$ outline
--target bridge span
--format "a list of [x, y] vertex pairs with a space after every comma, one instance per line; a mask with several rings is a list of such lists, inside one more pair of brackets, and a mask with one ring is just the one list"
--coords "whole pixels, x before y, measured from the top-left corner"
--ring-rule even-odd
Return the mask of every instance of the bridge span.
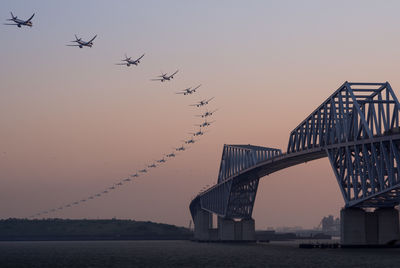
[[[254, 240], [254, 221], [251, 217], [260, 178], [282, 169], [324, 157], [328, 158], [336, 178], [344, 200], [344, 207], [341, 212], [342, 244], [381, 244], [396, 239], [400, 239], [398, 212], [393, 208], [400, 203], [400, 153], [399, 102], [389, 83], [357, 83], [345, 82], [291, 132], [286, 153], [278, 149], [249, 145], [224, 145], [217, 183], [208, 189], [199, 193], [190, 203], [190, 210], [195, 226], [195, 237], [200, 240]], [[212, 214], [218, 215], [218, 229], [212, 229]]]

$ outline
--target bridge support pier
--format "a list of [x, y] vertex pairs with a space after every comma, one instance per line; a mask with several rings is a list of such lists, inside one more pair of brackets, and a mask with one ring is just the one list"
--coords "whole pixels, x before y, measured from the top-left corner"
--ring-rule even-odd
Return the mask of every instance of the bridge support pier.
[[372, 212], [368, 212], [361, 208], [343, 208], [341, 211], [341, 244], [346, 246], [353, 245], [383, 245], [391, 242], [392, 241], [400, 239], [399, 228], [399, 211], [393, 208], [379, 208]]
[[255, 221], [252, 219], [243, 219], [239, 221], [235, 221], [231, 219], [227, 219], [218, 217], [218, 239], [222, 241], [255, 241]]
[[197, 240], [210, 240], [210, 230], [212, 227], [212, 214], [209, 212], [202, 209], [198, 209], [194, 218], [194, 238]]

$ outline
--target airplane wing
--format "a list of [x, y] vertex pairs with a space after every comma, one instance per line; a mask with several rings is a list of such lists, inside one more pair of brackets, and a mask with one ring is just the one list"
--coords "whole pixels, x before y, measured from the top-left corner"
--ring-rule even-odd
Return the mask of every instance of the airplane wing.
[[18, 25], [18, 24], [4, 23], [4, 25]]
[[70, 45], [67, 44], [66, 46], [80, 46], [78, 44], [74, 45], [70, 44]]
[[126, 65], [126, 63], [117, 63], [114, 65]]
[[188, 105], [191, 106], [197, 106], [199, 104], [190, 104], [192, 105]]
[[91, 41], [95, 41], [94, 40], [97, 36], [96, 34], [91, 40], [86, 43], [88, 43], [93, 42]]
[[143, 58], [145, 54], [144, 54], [137, 59], [135, 60], [137, 61]]
[[149, 79], [152, 81], [160, 81], [164, 79], [160, 78], [158, 79]]
[[176, 71], [172, 74], [169, 76], [173, 76], [178, 73], [179, 70]]
[[193, 89], [192, 90], [193, 92], [200, 87], [201, 87], [201, 84], [199, 85]]
[[208, 100], [206, 101], [208, 102], [215, 98], [216, 97], [213, 97]]
[[185, 92], [183, 91], [181, 92], [177, 92], [174, 94], [185, 94]]
[[32, 20], [32, 19], [35, 15], [35, 13], [33, 13], [33, 15], [27, 20], [24, 22], [26, 23]]

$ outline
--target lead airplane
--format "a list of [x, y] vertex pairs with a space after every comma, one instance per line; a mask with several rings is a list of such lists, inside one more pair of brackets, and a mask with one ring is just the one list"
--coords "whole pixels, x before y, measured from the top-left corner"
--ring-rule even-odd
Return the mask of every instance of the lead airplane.
[[22, 20], [17, 18], [17, 16], [14, 16], [12, 12], [10, 12], [12, 18], [11, 19], [7, 19], [8, 21], [12, 21], [15, 23], [6, 23], [3, 25], [15, 25], [20, 28], [22, 27], [20, 26], [27, 26], [32, 27], [33, 25], [32, 21], [31, 21], [35, 14], [35, 13], [27, 20]]
[[202, 100], [195, 104], [190, 105], [188, 106], [193, 106], [200, 107], [206, 105], [213, 99], [215, 98], [213, 97], [207, 100], [206, 99]]
[[66, 45], [69, 46], [78, 46], [79, 48], [83, 48], [84, 46], [86, 47], [90, 47], [90, 49], [93, 45], [93, 43], [94, 39], [98, 36], [96, 34], [91, 40], [87, 41], [88, 42], [82, 40], [82, 38], [79, 38], [75, 35], [76, 40], [70, 42], [75, 42], [78, 44], [70, 45]]
[[141, 55], [140, 57], [135, 60], [132, 60], [131, 57], [127, 57], [126, 53], [125, 55], [125, 59], [120, 60], [123, 61], [125, 61], [125, 63], [118, 63], [115, 65], [125, 65], [129, 67], [131, 65], [135, 65], [137, 66], [140, 62], [140, 61], [144, 56], [146, 54]]
[[192, 89], [191, 87], [185, 89], [179, 92], [176, 92], [176, 94], [181, 94], [186, 95], [193, 94], [201, 85], [198, 86]]
[[150, 80], [155, 81], [159, 81], [163, 82], [165, 81], [169, 81], [175, 77], [173, 76], [177, 74], [179, 70], [176, 71], [172, 74], [171, 75], [167, 75], [167, 73], [162, 74], [159, 76], [157, 76], [161, 78], [152, 79]]

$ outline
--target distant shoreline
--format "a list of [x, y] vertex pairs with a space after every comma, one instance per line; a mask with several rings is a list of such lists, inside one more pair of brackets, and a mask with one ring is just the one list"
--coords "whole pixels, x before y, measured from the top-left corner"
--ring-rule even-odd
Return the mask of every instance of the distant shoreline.
[[17, 219], [0, 220], [0, 241], [124, 241], [131, 240], [135, 241], [142, 240], [192, 240], [193, 234], [189, 229], [173, 225], [150, 222], [150, 221], [145, 222], [141, 221], [112, 219], [96, 220], [47, 219], [39, 220]]

